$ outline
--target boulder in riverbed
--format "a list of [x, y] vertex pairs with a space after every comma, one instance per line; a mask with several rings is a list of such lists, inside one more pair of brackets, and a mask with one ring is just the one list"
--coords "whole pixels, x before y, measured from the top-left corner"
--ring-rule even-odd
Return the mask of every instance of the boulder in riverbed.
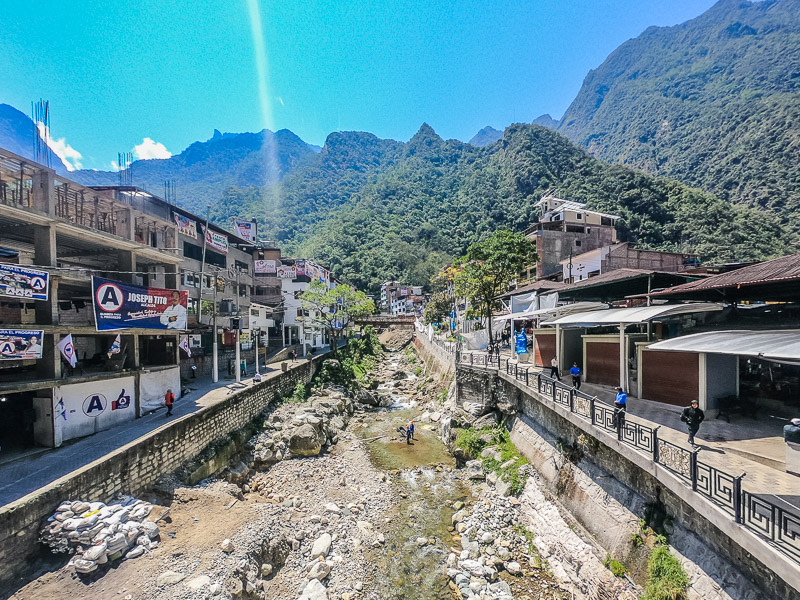
[[311, 425], [307, 423], [294, 429], [289, 432], [289, 450], [294, 454], [305, 456], [316, 456], [321, 450], [322, 444], [316, 429]]

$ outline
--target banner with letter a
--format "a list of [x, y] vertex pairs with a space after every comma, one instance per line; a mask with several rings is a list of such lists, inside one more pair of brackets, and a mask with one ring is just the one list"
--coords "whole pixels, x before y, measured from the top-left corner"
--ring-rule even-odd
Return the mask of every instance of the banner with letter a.
[[183, 291], [139, 286], [123, 282], [96, 277], [92, 277], [93, 302], [97, 330], [101, 331], [134, 328], [142, 328], [183, 331], [187, 329], [187, 315], [188, 291]]

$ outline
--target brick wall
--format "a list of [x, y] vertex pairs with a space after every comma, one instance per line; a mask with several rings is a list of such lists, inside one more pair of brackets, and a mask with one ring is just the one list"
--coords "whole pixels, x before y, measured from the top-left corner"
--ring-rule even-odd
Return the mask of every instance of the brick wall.
[[[625, 498], [624, 493], [613, 489], [614, 481], [603, 482], [608, 475], [649, 502], [660, 502], [675, 520], [706, 542], [710, 548], [729, 561], [752, 581], [769, 592], [769, 598], [800, 599], [800, 570], [791, 559], [771, 548], [768, 543], [735, 523], [731, 516], [696, 494], [648, 457], [622, 443], [613, 436], [598, 430], [567, 409], [540, 397], [538, 393], [505, 374], [459, 365], [456, 370], [457, 403], [472, 402], [488, 405], [501, 402], [515, 407], [525, 417], [517, 420], [512, 431], [512, 438], [522, 453], [537, 467], [539, 475], [546, 479], [548, 472], [543, 462], [526, 452], [526, 436], [549, 440], [552, 445], [558, 437], [569, 445], [576, 442], [580, 436], [587, 434], [599, 442], [590, 453], [583, 456], [606, 475], [591, 478], [601, 484], [609, 496]], [[613, 540], [607, 537], [606, 523], [601, 519], [581, 519], [581, 507], [571, 505], [570, 510], [596, 538], [613, 547]], [[520, 432], [524, 420], [530, 420], [538, 431]], [[557, 480], [559, 473], [551, 473]]]
[[37, 536], [42, 520], [50, 516], [64, 499], [78, 499], [106, 502], [121, 494], [137, 495], [148, 488], [161, 476], [174, 471], [218, 440], [242, 428], [264, 411], [274, 399], [291, 393], [298, 382], [308, 383], [323, 356], [318, 357], [276, 377], [233, 394], [223, 401], [176, 420], [167, 429], [161, 429], [136, 440], [101, 459], [69, 474], [15, 502], [0, 508], [0, 589], [18, 587], [23, 584], [17, 577], [27, 562], [38, 550]]

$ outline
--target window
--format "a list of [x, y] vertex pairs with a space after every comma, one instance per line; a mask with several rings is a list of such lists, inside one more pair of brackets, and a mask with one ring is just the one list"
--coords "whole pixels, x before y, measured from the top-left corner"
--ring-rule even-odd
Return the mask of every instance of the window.
[[252, 317], [253, 316], [258, 317], [260, 316], [260, 310], [258, 309], [251, 309], [250, 313]]
[[[187, 258], [202, 262], [203, 256], [203, 247], [184, 241], [184, 248], [183, 255]], [[227, 264], [225, 255], [218, 253], [207, 248], [205, 259], [207, 264], [218, 266], [226, 269]]]
[[576, 247], [581, 247], [582, 243], [581, 240], [576, 240], [575, 243]]
[[580, 220], [581, 218], [582, 220], [582, 213], [576, 213], [576, 218]]
[[236, 268], [244, 273], [249, 273], [249, 266], [248, 264], [238, 260], [235, 260], [235, 266]]

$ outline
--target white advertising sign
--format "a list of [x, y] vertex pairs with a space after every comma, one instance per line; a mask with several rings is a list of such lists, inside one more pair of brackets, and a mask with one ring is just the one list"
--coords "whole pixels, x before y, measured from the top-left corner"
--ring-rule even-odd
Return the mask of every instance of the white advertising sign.
[[131, 376], [92, 382], [64, 385], [55, 387], [53, 393], [55, 430], [57, 444], [67, 440], [92, 434], [112, 427], [129, 420], [133, 420], [135, 416], [135, 379]]
[[255, 260], [254, 265], [255, 273], [260, 274], [272, 274], [276, 273], [276, 260]]
[[296, 269], [292, 266], [281, 266], [277, 268], [277, 274], [278, 278], [287, 279], [296, 279]]

